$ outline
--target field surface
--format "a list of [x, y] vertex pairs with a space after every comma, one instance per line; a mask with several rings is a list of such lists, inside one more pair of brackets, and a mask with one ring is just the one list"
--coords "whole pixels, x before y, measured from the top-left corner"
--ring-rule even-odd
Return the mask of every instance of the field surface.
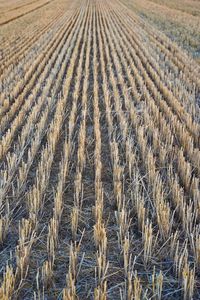
[[[20, 299], [109, 300], [171, 299], [190, 300], [200, 299], [200, 125], [200, 65], [180, 48], [151, 21], [140, 16], [144, 8], [151, 14], [150, 6], [157, 10], [161, 2], [170, 11], [176, 9], [181, 14], [190, 14], [194, 25], [200, 14], [199, 2], [187, 0], [183, 10], [180, 0], [174, 1], [146, 1], [114, 0], [0, 0], [0, 300]], [[197, 36], [187, 35], [190, 40], [198, 41], [198, 31]]]
[[147, 22], [149, 22], [158, 29], [164, 32], [172, 41], [177, 43], [180, 47], [190, 55], [192, 55], [195, 60], [200, 64], [200, 1], [192, 0], [133, 0], [121, 0], [125, 4]]

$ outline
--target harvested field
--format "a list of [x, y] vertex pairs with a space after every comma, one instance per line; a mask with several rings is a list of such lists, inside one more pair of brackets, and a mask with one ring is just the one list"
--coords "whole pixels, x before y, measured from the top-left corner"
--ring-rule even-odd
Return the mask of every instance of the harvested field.
[[79, 299], [112, 300], [167, 299], [200, 299], [200, 81], [200, 65], [184, 52], [166, 36], [151, 25], [123, 2], [111, 0], [33, 0], [0, 1], [0, 208], [0, 299], [50, 300], [57, 299], [72, 300]]
[[149, 23], [166, 34], [172, 42], [176, 42], [184, 51], [195, 59], [200, 64], [200, 1], [192, 0], [133, 0], [121, 0], [124, 4], [138, 14], [145, 22]]

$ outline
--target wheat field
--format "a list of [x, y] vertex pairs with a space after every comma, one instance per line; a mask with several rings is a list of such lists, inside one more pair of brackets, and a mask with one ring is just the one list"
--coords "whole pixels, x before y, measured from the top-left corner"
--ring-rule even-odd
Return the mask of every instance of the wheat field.
[[163, 33], [150, 24], [122, 2], [117, 0], [10, 0], [0, 0], [0, 299], [38, 300], [53, 299], [73, 300], [80, 299], [108, 300], [173, 299], [193, 300], [200, 299], [200, 89], [200, 65], [188, 55]]

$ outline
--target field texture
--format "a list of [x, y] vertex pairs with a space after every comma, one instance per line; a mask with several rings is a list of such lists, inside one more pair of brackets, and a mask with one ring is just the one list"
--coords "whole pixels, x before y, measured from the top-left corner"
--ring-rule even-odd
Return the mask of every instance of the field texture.
[[157, 28], [165, 33], [172, 41], [177, 43], [183, 50], [192, 55], [195, 60], [200, 64], [200, 1], [196, 0], [131, 0], [120, 0], [138, 14], [146, 21], [157, 27]]
[[[80, 299], [109, 300], [172, 299], [193, 300], [200, 299], [200, 128], [200, 66], [167, 37], [139, 16], [125, 1], [111, 0], [10, 0], [0, 0], [0, 201], [0, 299], [51, 300], [57, 299], [72, 300]], [[172, 1], [168, 1], [168, 6], [173, 5]]]

